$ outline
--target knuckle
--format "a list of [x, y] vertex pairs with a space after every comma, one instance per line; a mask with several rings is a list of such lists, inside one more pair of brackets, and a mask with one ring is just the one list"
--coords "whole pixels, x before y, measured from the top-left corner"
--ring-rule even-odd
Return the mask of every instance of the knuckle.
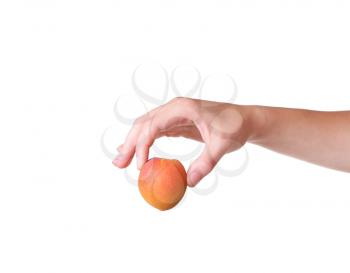
[[181, 97], [177, 97], [173, 98], [170, 102], [173, 104], [181, 104], [185, 103], [185, 101], [189, 98]]
[[183, 97], [175, 97], [169, 102], [172, 104], [176, 106], [180, 106], [191, 112], [195, 114], [199, 112], [199, 106], [196, 100], [191, 98]]
[[172, 99], [171, 100], [170, 102], [174, 104], [185, 104], [189, 102], [190, 101], [192, 100], [190, 98], [182, 97], [176, 97]]
[[134, 126], [140, 124], [142, 120], [142, 116], [141, 116], [137, 118], [136, 118], [133, 123]]
[[146, 123], [148, 119], [147, 118], [144, 114], [143, 116], [141, 116], [135, 119], [133, 125], [134, 126], [140, 126]]

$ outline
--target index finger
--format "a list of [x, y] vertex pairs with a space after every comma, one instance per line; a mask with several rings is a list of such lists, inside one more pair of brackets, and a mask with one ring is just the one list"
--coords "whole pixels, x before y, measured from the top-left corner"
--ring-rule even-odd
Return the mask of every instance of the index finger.
[[148, 122], [144, 124], [136, 144], [136, 151], [137, 163], [139, 170], [148, 159], [149, 150], [154, 141], [158, 138], [164, 135], [164, 131], [175, 126], [181, 130], [181, 127], [187, 128], [188, 125], [193, 125], [198, 121], [199, 117], [197, 109], [197, 104], [193, 100], [184, 98], [177, 98], [166, 104], [164, 107], [154, 114], [152, 118]]

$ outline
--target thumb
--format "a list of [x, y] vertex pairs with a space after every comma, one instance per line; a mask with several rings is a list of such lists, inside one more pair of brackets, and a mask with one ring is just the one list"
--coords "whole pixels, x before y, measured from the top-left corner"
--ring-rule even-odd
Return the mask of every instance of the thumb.
[[188, 186], [193, 187], [197, 185], [202, 178], [203, 178], [211, 172], [219, 160], [222, 156], [223, 155], [218, 152], [214, 152], [209, 149], [208, 145], [206, 145], [203, 150], [199, 157], [193, 162], [191, 164], [188, 170], [187, 175], [187, 182]]

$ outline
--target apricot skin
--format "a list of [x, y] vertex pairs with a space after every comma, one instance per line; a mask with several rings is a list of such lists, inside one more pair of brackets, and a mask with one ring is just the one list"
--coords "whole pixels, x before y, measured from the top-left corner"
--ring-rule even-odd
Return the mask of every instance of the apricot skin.
[[138, 188], [144, 200], [154, 207], [160, 210], [167, 210], [173, 208], [184, 196], [187, 186], [187, 176], [184, 168], [180, 161], [174, 159], [152, 158], [145, 163], [141, 169], [138, 180]]

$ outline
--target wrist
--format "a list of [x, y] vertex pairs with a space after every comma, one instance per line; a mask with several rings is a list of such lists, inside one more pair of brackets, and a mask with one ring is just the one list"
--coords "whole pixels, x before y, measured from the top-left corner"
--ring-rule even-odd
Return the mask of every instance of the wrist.
[[266, 108], [262, 106], [252, 105], [242, 105], [238, 107], [240, 107], [241, 111], [244, 121], [244, 125], [246, 132], [247, 142], [256, 143], [262, 140], [264, 136], [265, 127], [266, 128], [267, 126], [267, 120], [268, 122]]

